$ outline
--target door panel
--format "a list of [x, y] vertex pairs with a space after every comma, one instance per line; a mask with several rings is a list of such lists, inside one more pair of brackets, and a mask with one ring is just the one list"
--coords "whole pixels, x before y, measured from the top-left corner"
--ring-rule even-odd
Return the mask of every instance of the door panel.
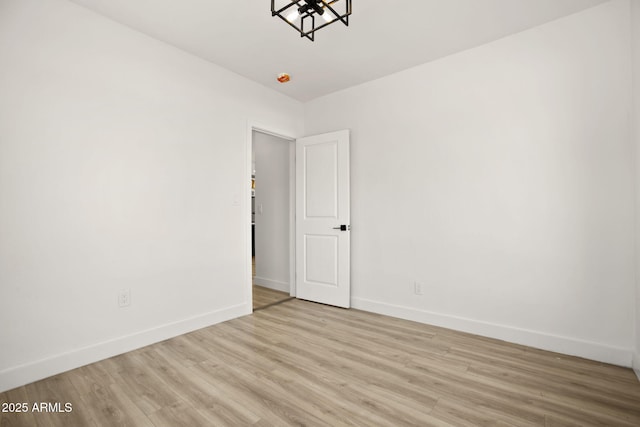
[[306, 260], [304, 281], [313, 285], [338, 286], [338, 264], [337, 260], [339, 256], [338, 247], [338, 236], [314, 235], [305, 235], [304, 239], [305, 243], [304, 252], [304, 259]]
[[328, 218], [337, 219], [338, 215], [337, 208], [337, 187], [338, 181], [337, 172], [337, 141], [332, 141], [325, 143], [321, 143], [302, 147], [305, 164], [305, 218]]
[[296, 297], [346, 308], [350, 307], [350, 221], [349, 176], [349, 130], [298, 139], [296, 143]]

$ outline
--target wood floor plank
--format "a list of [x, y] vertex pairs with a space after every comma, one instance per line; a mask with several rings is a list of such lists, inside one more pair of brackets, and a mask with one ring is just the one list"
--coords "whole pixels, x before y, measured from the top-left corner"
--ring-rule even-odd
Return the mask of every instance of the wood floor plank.
[[[600, 367], [599, 363], [593, 361], [594, 371], [589, 375], [588, 367], [570, 368], [564, 368], [560, 367], [552, 361], [540, 361], [523, 357], [516, 357], [488, 351], [479, 351], [471, 347], [462, 347], [456, 344], [452, 346], [445, 357], [449, 359], [471, 364], [478, 367], [492, 368], [506, 370], [521, 374], [527, 377], [544, 377], [551, 381], [560, 381], [571, 384], [575, 387], [588, 387], [617, 394], [615, 396], [624, 397], [636, 401], [640, 399], [640, 391], [637, 386], [637, 378], [634, 382], [628, 382], [617, 375], [621, 367], [609, 366], [608, 372], [601, 372], [595, 369]], [[576, 358], [576, 366], [585, 362]]]
[[231, 402], [215, 388], [198, 376], [191, 375], [187, 367], [163, 353], [163, 348], [156, 348], [143, 353], [144, 362], [154, 370], [163, 373], [162, 378], [163, 383], [180, 395], [183, 401], [188, 402], [204, 416], [216, 425], [249, 425], [259, 420], [259, 417], [236, 402]]
[[288, 293], [283, 292], [257, 285], [253, 285], [253, 309], [255, 310], [289, 299], [290, 297]]
[[0, 404], [7, 403], [19, 404], [26, 403], [27, 405], [26, 412], [22, 412], [23, 408], [20, 409], [21, 412], [12, 412], [15, 410], [7, 408], [7, 411], [0, 412], [0, 427], [4, 427], [15, 426], [19, 427], [26, 426], [35, 426], [37, 425], [34, 413], [31, 412], [31, 403], [27, 393], [27, 387], [23, 386], [8, 391], [4, 393], [0, 394]]
[[[615, 426], [627, 427], [640, 425], [640, 384], [631, 370], [478, 336], [356, 310], [347, 310], [293, 299], [234, 320], [203, 329], [0, 394], [0, 402], [73, 402], [73, 413], [0, 413], [0, 427], [87, 426], [291, 426], [295, 425], [318, 426], [538, 426], [564, 427]], [[255, 295], [263, 305], [276, 293], [258, 291]]]
[[172, 389], [165, 387], [161, 379], [164, 374], [151, 369], [142, 362], [139, 357], [139, 353], [143, 351], [148, 351], [148, 348], [138, 350], [116, 357], [120, 370], [114, 375], [117, 382], [128, 397], [148, 416], [165, 407], [179, 404], [182, 400], [178, 394]]
[[197, 426], [215, 425], [218, 420], [209, 418], [204, 415], [186, 402], [178, 402], [162, 408], [149, 415], [149, 417], [155, 427]]
[[153, 427], [152, 423], [140, 409], [119, 390], [117, 384], [109, 377], [102, 376], [95, 366], [100, 364], [94, 364], [71, 371], [66, 374], [80, 397], [80, 401], [76, 402], [76, 410], [84, 413], [87, 418], [91, 420], [92, 425], [101, 426], [130, 426]]
[[633, 398], [620, 393], [613, 393], [609, 390], [604, 390], [600, 388], [578, 383], [567, 384], [561, 381], [554, 381], [554, 378], [524, 375], [513, 370], [490, 367], [479, 367], [473, 364], [469, 369], [470, 374], [486, 377], [502, 383], [506, 387], [517, 387], [523, 389], [539, 390], [542, 395], [551, 399], [568, 401], [575, 406], [583, 406], [585, 411], [595, 411], [599, 413], [624, 414], [640, 417], [640, 406], [637, 398]]
[[523, 421], [522, 419], [514, 419], [503, 413], [497, 413], [489, 408], [486, 408], [479, 405], [471, 404], [452, 400], [444, 398], [439, 400], [432, 413], [434, 417], [447, 420], [454, 425], [461, 427], [493, 426], [497, 427], [512, 426], [517, 426], [521, 427], [530, 426], [536, 426], [541, 425], [536, 423]]
[[51, 377], [34, 383], [32, 387], [27, 387], [27, 393], [28, 401], [33, 408], [40, 405], [50, 403], [58, 405], [60, 409], [65, 408], [68, 402], [72, 405], [70, 412], [60, 412], [56, 410], [44, 409], [48, 406], [41, 407], [39, 411], [32, 409], [32, 413], [36, 421], [36, 425], [40, 427], [50, 426], [57, 427], [64, 427], [72, 425], [87, 426], [93, 425], [91, 419], [86, 412], [80, 409], [81, 398], [77, 395], [68, 375], [63, 374]]

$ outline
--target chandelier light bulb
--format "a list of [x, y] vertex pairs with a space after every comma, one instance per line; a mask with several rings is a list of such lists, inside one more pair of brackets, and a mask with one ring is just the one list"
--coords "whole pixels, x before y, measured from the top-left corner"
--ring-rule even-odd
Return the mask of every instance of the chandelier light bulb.
[[299, 13], [298, 10], [294, 10], [286, 16], [287, 21], [292, 22], [293, 22], [299, 17]]
[[323, 14], [321, 15], [325, 22], [329, 22], [333, 20], [333, 17], [331, 12], [327, 9], [325, 9]]

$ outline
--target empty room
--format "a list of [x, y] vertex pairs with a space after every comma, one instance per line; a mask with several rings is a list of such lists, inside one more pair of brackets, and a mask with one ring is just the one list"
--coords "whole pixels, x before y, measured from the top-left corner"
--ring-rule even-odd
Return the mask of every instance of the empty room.
[[0, 426], [25, 426], [630, 426], [640, 426], [640, 0], [0, 0]]

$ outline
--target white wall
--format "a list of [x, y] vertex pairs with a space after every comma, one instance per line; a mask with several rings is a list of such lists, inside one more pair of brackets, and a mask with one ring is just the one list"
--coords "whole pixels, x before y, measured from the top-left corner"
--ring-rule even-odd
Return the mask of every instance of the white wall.
[[[356, 307], [627, 366], [631, 365], [634, 313], [633, 159], [629, 121], [631, 73], [629, 54], [629, 3], [623, 0], [612, 2], [483, 46], [312, 101], [305, 105], [305, 130], [308, 135], [350, 127], [352, 131], [352, 303]], [[414, 295], [414, 281], [423, 282], [424, 295]]]
[[256, 234], [256, 271], [255, 284], [289, 293], [290, 289], [289, 269], [290, 265], [289, 257], [290, 199], [289, 189], [290, 177], [290, 148], [291, 142], [274, 136], [254, 131], [253, 144], [256, 166], [256, 196], [255, 200], [256, 210], [255, 220]]
[[640, 249], [640, 144], [640, 4], [636, 1], [631, 3], [632, 35], [633, 80], [634, 112], [633, 118], [635, 147], [635, 187], [636, 193], [635, 197], [636, 209], [636, 289], [635, 332], [635, 349], [633, 366], [639, 379], [640, 379]]
[[[249, 207], [247, 122], [258, 121], [293, 135], [301, 134], [303, 121], [300, 104], [241, 77], [98, 16], [74, 4], [59, 0], [0, 0], [0, 326], [0, 391], [68, 369], [251, 311], [247, 239]], [[120, 310], [117, 305], [117, 292], [124, 287], [131, 290], [132, 306]]]

